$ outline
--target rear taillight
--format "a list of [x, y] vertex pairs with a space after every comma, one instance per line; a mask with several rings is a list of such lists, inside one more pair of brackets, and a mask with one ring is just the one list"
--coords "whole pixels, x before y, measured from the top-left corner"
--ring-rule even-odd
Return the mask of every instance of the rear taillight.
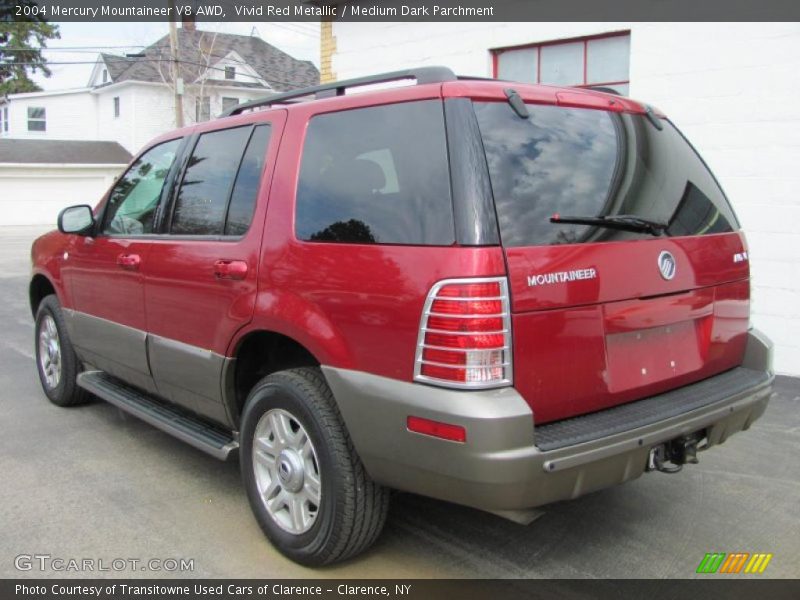
[[444, 280], [434, 285], [428, 295], [422, 315], [415, 362], [415, 380], [448, 387], [478, 389], [504, 386], [512, 384], [512, 356], [509, 297], [507, 279], [503, 277], [492, 278]]

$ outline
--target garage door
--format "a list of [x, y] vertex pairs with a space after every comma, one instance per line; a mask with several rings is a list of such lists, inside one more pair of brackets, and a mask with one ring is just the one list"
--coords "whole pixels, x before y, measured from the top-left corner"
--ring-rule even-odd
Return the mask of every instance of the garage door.
[[24, 173], [0, 170], [0, 225], [55, 225], [57, 216], [60, 210], [73, 204], [88, 204], [93, 206], [97, 203], [113, 181], [113, 177], [120, 171], [121, 168], [102, 172], [66, 174], [63, 169], [56, 172], [40, 170]]

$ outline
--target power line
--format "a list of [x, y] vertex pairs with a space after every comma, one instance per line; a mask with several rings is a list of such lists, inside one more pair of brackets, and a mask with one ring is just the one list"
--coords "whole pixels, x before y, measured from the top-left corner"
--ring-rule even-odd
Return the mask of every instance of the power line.
[[[48, 51], [60, 51], [62, 50], [67, 51], [92, 50], [96, 51], [98, 49], [115, 49], [138, 48], [144, 48], [147, 46], [131, 44], [132, 45], [102, 46], [69, 46], [47, 47], [42, 47], [37, 49]], [[22, 50], [31, 50], [31, 48], [14, 48], [4, 47], [3, 50], [19, 51]]]
[[271, 23], [272, 26], [278, 27], [290, 32], [306, 36], [310, 38], [318, 38], [319, 36], [318, 34], [290, 28], [286, 24], [280, 23]]
[[[26, 48], [3, 48], [3, 51], [16, 52], [25, 52], [40, 51], [45, 53], [63, 49], [59, 48], [40, 48], [36, 49]], [[103, 54], [102, 49], [90, 49], [74, 49], [64, 50], [65, 52], [79, 54]], [[118, 49], [146, 48], [143, 46], [126, 46], [124, 47], [115, 47]]]
[[279, 26], [286, 27], [310, 34], [314, 36], [318, 36], [321, 31], [317, 28], [301, 26], [300, 24], [290, 23], [272, 23]]
[[[130, 65], [133, 62], [173, 63], [175, 62], [203, 67], [207, 70], [212, 70], [221, 72], [225, 72], [224, 68], [208, 66], [205, 63], [183, 60], [174, 61], [170, 58], [143, 58], [127, 59], [120, 57], [120, 60], [109, 60], [106, 62], [115, 63], [125, 63]], [[95, 65], [98, 61], [47, 61], [46, 63], [32, 62], [0, 62], [0, 66], [35, 66], [39, 67], [43, 66], [60, 65]], [[290, 86], [301, 86], [305, 85], [298, 82], [290, 82], [244, 73], [239, 73], [240, 76], [247, 77], [261, 81], [265, 81]]]
[[316, 29], [314, 25], [311, 23], [303, 21], [289, 21], [284, 23], [301, 28]]

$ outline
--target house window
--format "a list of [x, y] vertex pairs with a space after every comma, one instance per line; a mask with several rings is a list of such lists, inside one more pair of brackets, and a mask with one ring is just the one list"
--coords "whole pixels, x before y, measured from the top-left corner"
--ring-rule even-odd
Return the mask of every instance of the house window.
[[196, 122], [202, 122], [210, 120], [210, 97], [208, 96], [196, 97], [196, 113], [195, 118]]
[[595, 36], [493, 50], [493, 77], [529, 83], [587, 87], [609, 87], [626, 96], [629, 91], [630, 32], [617, 32]]
[[9, 127], [8, 107], [3, 107], [2, 111], [0, 111], [0, 134], [8, 133]]
[[235, 107], [239, 104], [239, 99], [230, 97], [222, 97], [222, 109], [223, 113]]
[[235, 66], [226, 66], [224, 70], [226, 80], [234, 80], [236, 76], [236, 73]]
[[28, 131], [35, 132], [46, 132], [46, 109], [43, 107], [27, 107], [27, 115], [28, 119], [27, 124]]
[[102, 73], [102, 83], [107, 83], [108, 81], [108, 72], [105, 68]]
[[114, 97], [113, 99], [114, 111], [114, 117], [117, 118], [120, 116], [120, 97]]

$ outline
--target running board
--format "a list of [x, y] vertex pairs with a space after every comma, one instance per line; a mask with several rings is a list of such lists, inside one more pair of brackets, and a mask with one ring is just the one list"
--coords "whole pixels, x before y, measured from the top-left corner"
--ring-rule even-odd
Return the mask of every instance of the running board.
[[157, 399], [157, 397], [137, 389], [101, 371], [87, 371], [78, 375], [77, 382], [80, 387], [157, 428], [220, 460], [226, 460], [231, 453], [238, 450], [239, 444], [230, 433], [208, 424], [186, 411]]

